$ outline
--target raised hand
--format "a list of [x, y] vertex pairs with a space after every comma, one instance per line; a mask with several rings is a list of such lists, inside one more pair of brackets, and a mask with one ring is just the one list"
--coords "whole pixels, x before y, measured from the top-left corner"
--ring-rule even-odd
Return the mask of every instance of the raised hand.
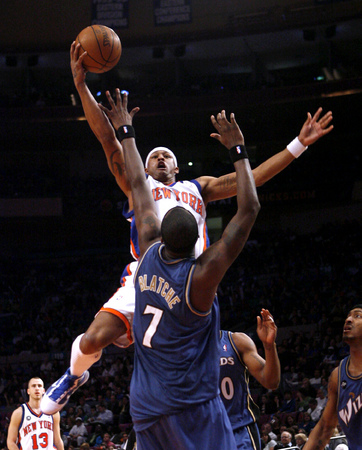
[[303, 125], [298, 137], [299, 141], [306, 147], [316, 142], [320, 138], [324, 136], [330, 132], [334, 127], [333, 125], [329, 125], [333, 118], [331, 111], [328, 111], [324, 116], [319, 119], [322, 111], [321, 106], [314, 115], [313, 118], [309, 112], [307, 114], [307, 119]]
[[257, 318], [257, 333], [262, 343], [267, 346], [274, 345], [276, 339], [277, 331], [277, 327], [274, 321], [273, 317], [269, 311], [269, 310], [262, 308], [261, 313], [261, 318], [259, 315]]
[[212, 115], [211, 117], [211, 121], [218, 133], [213, 133], [209, 136], [216, 139], [227, 148], [229, 149], [237, 145], [244, 145], [244, 137], [237, 123], [236, 122], [234, 113], [230, 113], [230, 122], [226, 116], [225, 110], [222, 110], [216, 117]]
[[123, 125], [132, 125], [132, 121], [134, 116], [140, 109], [139, 107], [136, 107], [131, 110], [131, 112], [128, 112], [128, 94], [121, 94], [120, 90], [118, 87], [115, 91], [116, 97], [116, 101], [115, 103], [109, 91], [106, 91], [106, 95], [111, 108], [110, 110], [101, 104], [98, 104], [99, 108], [104, 112], [111, 121], [113, 125], [116, 130]]
[[85, 81], [87, 71], [82, 64], [82, 62], [88, 52], [84, 52], [80, 57], [79, 54], [80, 44], [73, 41], [70, 48], [70, 61], [71, 69], [73, 77], [73, 80], [76, 86], [81, 83], [84, 83]]

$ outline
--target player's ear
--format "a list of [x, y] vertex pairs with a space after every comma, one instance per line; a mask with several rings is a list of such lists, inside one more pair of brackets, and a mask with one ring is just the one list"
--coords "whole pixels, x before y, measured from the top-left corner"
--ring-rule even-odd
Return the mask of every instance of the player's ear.
[[148, 170], [149, 169], [145, 168], [145, 173], [148, 174], [149, 174]]
[[179, 172], [179, 167], [175, 167], [174, 172], [176, 174], [180, 173]]

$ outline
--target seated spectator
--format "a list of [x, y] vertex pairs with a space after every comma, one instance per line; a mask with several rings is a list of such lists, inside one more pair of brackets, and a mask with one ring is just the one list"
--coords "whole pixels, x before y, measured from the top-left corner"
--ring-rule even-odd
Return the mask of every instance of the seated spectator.
[[85, 426], [81, 417], [77, 417], [75, 425], [73, 426], [69, 432], [68, 443], [76, 447], [80, 447], [81, 444], [86, 441], [86, 438], [88, 434], [87, 428]]
[[80, 450], [90, 450], [90, 446], [88, 442], [85, 442], [80, 445]]
[[285, 419], [285, 423], [288, 429], [289, 428], [290, 428], [296, 425], [296, 420], [294, 416], [290, 414], [288, 414]]
[[320, 419], [322, 412], [322, 408], [318, 406], [318, 404], [317, 399], [311, 399], [309, 403], [309, 408], [306, 412], [310, 414], [312, 420], [316, 423]]
[[307, 397], [314, 398], [316, 398], [316, 394], [317, 390], [312, 386], [309, 379], [308, 378], [304, 378], [302, 382], [301, 390], [303, 390], [303, 391]]
[[108, 409], [113, 412], [114, 417], [118, 417], [118, 416], [120, 412], [120, 403], [117, 399], [115, 394], [114, 393], [110, 395], [110, 400], [107, 404], [107, 409]]
[[321, 374], [319, 369], [315, 369], [314, 374], [314, 376], [309, 380], [311, 385], [316, 389], [318, 389], [321, 385]]
[[305, 434], [309, 435], [311, 430], [314, 428], [315, 424], [315, 422], [313, 422], [309, 413], [308, 412], [304, 412], [302, 421], [299, 423], [298, 424], [299, 428], [301, 428], [305, 430]]
[[299, 374], [295, 371], [295, 367], [291, 365], [290, 370], [291, 371], [284, 373], [286, 374], [282, 374], [282, 377], [284, 382], [287, 387], [288, 388], [294, 391], [295, 391], [299, 388], [301, 383], [300, 384]]
[[110, 434], [106, 432], [105, 434], [104, 432], [102, 444], [103, 445], [107, 448], [113, 447], [113, 449], [115, 445], [111, 440]]
[[284, 399], [281, 404], [279, 411], [282, 412], [295, 412], [296, 410], [296, 404], [295, 397], [294, 399], [292, 393], [290, 390], [286, 390], [284, 394]]
[[261, 431], [266, 433], [273, 440], [277, 440], [277, 436], [273, 431], [270, 423], [268, 422], [262, 425]]
[[96, 419], [98, 415], [98, 412], [96, 406], [94, 406], [94, 405], [90, 407], [90, 413], [87, 418], [87, 425], [94, 425], [92, 424], [96, 423]]
[[98, 413], [94, 421], [94, 422], [99, 423], [103, 425], [111, 425], [113, 422], [113, 415], [112, 411], [108, 410], [105, 405], [104, 403], [100, 403], [97, 408], [98, 412]]
[[292, 439], [292, 435], [290, 432], [286, 431], [284, 431], [281, 435], [280, 442], [278, 442], [276, 446], [275, 445], [274, 450], [278, 450], [293, 446]]
[[77, 417], [81, 417], [84, 423], [85, 421], [86, 423], [86, 416], [82, 407], [78, 407], [77, 405], [76, 410], [76, 415]]
[[317, 396], [316, 398], [318, 406], [323, 410], [325, 407], [327, 402], [327, 398], [325, 394], [323, 389], [319, 388], [317, 391]]
[[97, 424], [94, 430], [88, 437], [88, 442], [91, 448], [92, 447], [98, 447], [102, 444], [103, 440], [103, 429], [101, 424]]
[[75, 424], [75, 420], [73, 417], [69, 416], [61, 416], [61, 428], [62, 438], [66, 447], [70, 442], [69, 437], [70, 431], [73, 427]]
[[77, 408], [80, 407], [83, 409], [85, 416], [87, 416], [88, 417], [91, 413], [91, 407], [89, 403], [88, 404], [83, 394], [80, 398], [79, 396], [78, 402], [76, 406]]
[[323, 377], [322, 375], [321, 380], [321, 384], [320, 389], [322, 389], [324, 393], [325, 396], [329, 395], [328, 394], [328, 377]]
[[295, 435], [295, 438], [296, 444], [299, 450], [301, 450], [304, 446], [308, 439], [306, 435], [302, 433], [299, 433]]
[[[117, 446], [121, 445], [125, 432], [123, 429], [122, 423], [117, 426], [119, 427], [119, 431], [111, 436], [111, 441]], [[126, 434], [127, 436], [127, 433]]]
[[348, 443], [346, 438], [342, 437], [338, 438], [338, 436], [343, 435], [343, 431], [342, 433], [339, 423], [336, 428], [334, 430], [331, 436], [335, 438], [336, 439], [331, 439], [329, 445], [328, 450], [348, 450]]
[[261, 441], [262, 447], [261, 445], [262, 450], [274, 450], [274, 449], [277, 444], [275, 440], [270, 438], [270, 437], [267, 432], [263, 432], [261, 435]]
[[306, 396], [306, 395], [303, 389], [302, 388], [296, 392], [296, 405], [297, 411], [302, 412], [307, 411], [307, 410], [309, 407], [309, 402], [311, 398], [312, 397]]
[[323, 359], [322, 363], [324, 367], [329, 367], [332, 369], [337, 364], [338, 360], [335, 349], [333, 346], [329, 346], [328, 349], [327, 353]]
[[127, 448], [128, 436], [129, 435], [125, 432], [123, 432], [121, 442], [121, 449], [123, 450]]
[[274, 415], [270, 422], [272, 430], [275, 435], [279, 437], [281, 433], [280, 430], [280, 420], [278, 416]]

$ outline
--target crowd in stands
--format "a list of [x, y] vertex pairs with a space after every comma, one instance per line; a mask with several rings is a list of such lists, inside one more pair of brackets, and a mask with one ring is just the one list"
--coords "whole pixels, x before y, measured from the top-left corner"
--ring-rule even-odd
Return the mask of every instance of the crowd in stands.
[[[278, 326], [278, 352], [281, 364], [282, 378], [279, 389], [275, 391], [267, 391], [251, 379], [251, 392], [260, 409], [259, 423], [264, 449], [276, 449], [289, 442], [301, 447], [318, 420], [326, 403], [328, 378], [332, 370], [348, 352], [348, 347], [341, 341], [342, 327], [348, 309], [360, 300], [360, 273], [361, 265], [360, 224], [355, 221], [341, 224], [328, 224], [315, 233], [298, 235], [280, 230], [266, 233], [254, 231], [244, 251], [226, 275], [219, 288], [222, 328], [246, 332], [251, 335], [262, 353], [255, 331], [256, 319], [261, 307], [270, 308]], [[69, 353], [73, 339], [87, 329], [99, 307], [116, 291], [123, 263], [114, 254], [64, 259], [17, 261], [1, 260], [0, 346], [0, 449], [6, 449], [6, 433], [11, 412], [27, 398], [26, 389], [28, 378], [39, 374], [47, 387], [63, 373], [69, 365]], [[111, 345], [96, 365], [92, 367], [90, 380], [77, 392], [61, 413], [61, 429], [66, 448], [121, 448], [132, 426], [129, 410], [129, 386], [132, 373], [132, 348], [123, 351]]]

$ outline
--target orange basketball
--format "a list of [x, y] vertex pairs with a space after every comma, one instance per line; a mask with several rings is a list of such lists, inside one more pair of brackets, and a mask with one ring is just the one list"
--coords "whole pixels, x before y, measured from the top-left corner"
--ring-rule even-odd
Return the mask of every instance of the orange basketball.
[[83, 61], [83, 65], [87, 71], [95, 73], [102, 73], [111, 70], [119, 61], [122, 51], [122, 46], [119, 36], [109, 27], [102, 25], [92, 25], [83, 29], [78, 35], [76, 39], [76, 43], [80, 43], [81, 47], [80, 46], [79, 56], [86, 51], [87, 53]]

